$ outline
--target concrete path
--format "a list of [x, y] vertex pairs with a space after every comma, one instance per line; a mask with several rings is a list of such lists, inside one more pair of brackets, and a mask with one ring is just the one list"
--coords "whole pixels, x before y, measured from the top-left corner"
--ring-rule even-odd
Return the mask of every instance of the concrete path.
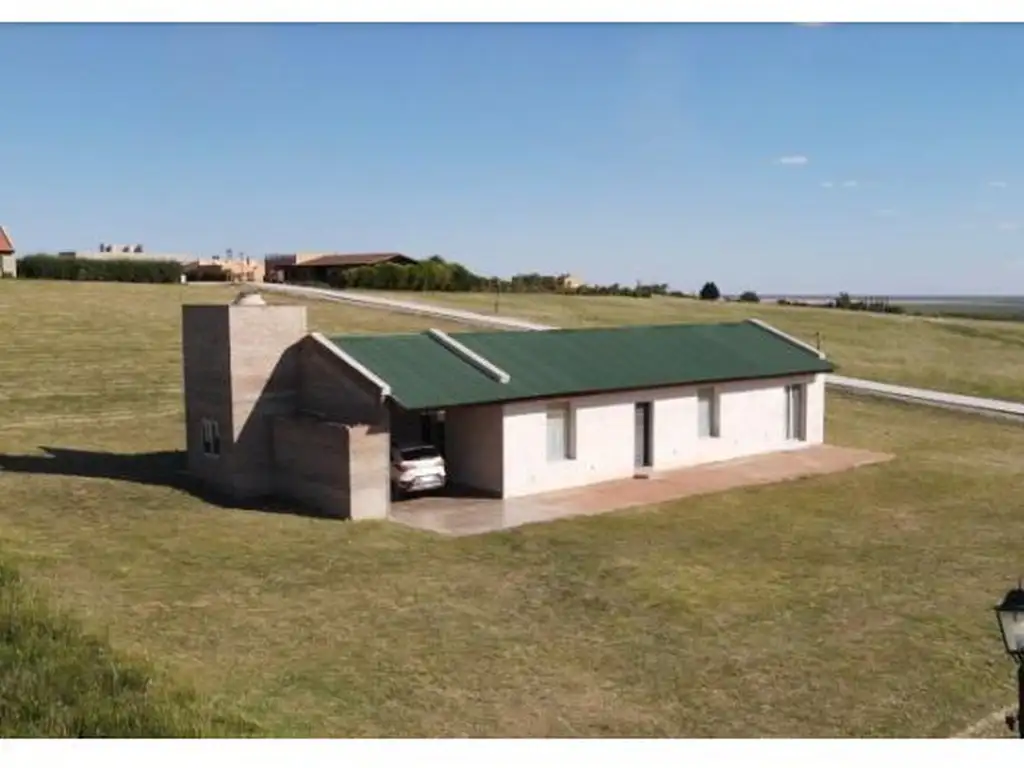
[[507, 500], [428, 495], [392, 503], [390, 519], [410, 527], [450, 536], [475, 535], [565, 518], [592, 515], [638, 506], [647, 506], [688, 497], [833, 473], [890, 460], [891, 455], [863, 450], [824, 445], [798, 450], [777, 452], [668, 472], [654, 473], [647, 477], [618, 480], [572, 489]]
[[1024, 419], [1024, 403], [1011, 402], [909, 387], [840, 376], [833, 374], [828, 376], [827, 384], [837, 389], [911, 402], [942, 405], [952, 409], [1003, 416], [1016, 419]]
[[[464, 322], [475, 325], [516, 330], [551, 330], [555, 327], [513, 318], [486, 314], [457, 309], [352, 292], [281, 284], [261, 283], [259, 289], [344, 303], [355, 305]], [[1024, 403], [983, 398], [889, 384], [861, 379], [833, 375], [827, 375], [827, 384], [834, 388], [851, 392], [1005, 418], [1024, 420]]]

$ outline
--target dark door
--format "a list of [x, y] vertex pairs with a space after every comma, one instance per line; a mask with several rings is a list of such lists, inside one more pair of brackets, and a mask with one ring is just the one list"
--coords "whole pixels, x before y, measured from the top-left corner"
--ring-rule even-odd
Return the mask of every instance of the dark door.
[[647, 467], [651, 466], [652, 407], [650, 402], [636, 403], [635, 410], [635, 463], [637, 467]]

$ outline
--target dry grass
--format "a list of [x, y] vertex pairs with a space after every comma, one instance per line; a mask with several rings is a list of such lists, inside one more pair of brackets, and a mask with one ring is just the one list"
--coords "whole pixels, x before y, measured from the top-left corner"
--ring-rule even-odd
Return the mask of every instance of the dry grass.
[[[468, 539], [445, 539], [386, 524], [351, 524], [214, 507], [164, 484], [159, 457], [181, 448], [176, 289], [0, 284], [7, 354], [0, 361], [0, 386], [10, 418], [0, 433], [0, 552], [119, 649], [148, 656], [160, 671], [274, 735], [940, 736], [955, 733], [1013, 698], [1013, 674], [1001, 651], [989, 607], [1021, 568], [1013, 536], [1022, 512], [1024, 429], [958, 414], [832, 396], [828, 427], [832, 442], [896, 453], [897, 460], [853, 472]], [[426, 320], [317, 304], [314, 325], [424, 325]], [[41, 455], [40, 446], [94, 452], [74, 469]]]
[[[757, 317], [814, 344], [820, 333], [822, 346], [844, 375], [960, 393], [1018, 401], [1024, 400], [1024, 323], [989, 321], [940, 319], [860, 313], [807, 307], [783, 307], [772, 304], [721, 303], [669, 298], [586, 297], [531, 294], [507, 294], [500, 298], [500, 313], [558, 326], [572, 326], [725, 321]], [[493, 294], [411, 294], [407, 292], [386, 295], [490, 313], [495, 309]]]
[[[10, 280], [0, 283], [0, 335], [6, 346], [5, 364], [17, 370], [0, 375], [0, 406], [7, 417], [0, 430], [20, 424], [46, 424], [77, 419], [87, 424], [99, 413], [107, 420], [133, 420], [141, 410], [176, 415], [181, 407], [180, 309], [181, 303], [228, 303], [239, 290], [228, 286], [166, 286]], [[326, 333], [395, 332], [424, 328], [424, 319], [359, 310], [339, 303], [309, 302], [309, 325]], [[465, 327], [435, 319], [431, 324], [449, 330]], [[272, 303], [297, 301], [271, 295], [266, 298]]]

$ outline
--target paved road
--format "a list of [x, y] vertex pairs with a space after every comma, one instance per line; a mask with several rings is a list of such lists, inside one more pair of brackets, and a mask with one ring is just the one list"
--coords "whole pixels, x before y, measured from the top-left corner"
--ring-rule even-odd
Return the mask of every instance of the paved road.
[[[262, 283], [260, 289], [400, 312], [447, 319], [483, 326], [519, 330], [550, 330], [554, 327], [513, 318], [487, 314], [351, 292], [267, 283]], [[862, 394], [1017, 420], [1024, 421], [1024, 403], [997, 400], [902, 386], [834, 375], [827, 375], [827, 384], [836, 389]]]

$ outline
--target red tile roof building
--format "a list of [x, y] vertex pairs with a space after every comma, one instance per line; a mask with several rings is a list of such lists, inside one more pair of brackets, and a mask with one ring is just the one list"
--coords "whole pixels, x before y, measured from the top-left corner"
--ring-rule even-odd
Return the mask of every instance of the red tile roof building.
[[0, 226], [0, 255], [10, 255], [14, 253], [15, 249], [13, 243], [8, 234], [3, 226]]

